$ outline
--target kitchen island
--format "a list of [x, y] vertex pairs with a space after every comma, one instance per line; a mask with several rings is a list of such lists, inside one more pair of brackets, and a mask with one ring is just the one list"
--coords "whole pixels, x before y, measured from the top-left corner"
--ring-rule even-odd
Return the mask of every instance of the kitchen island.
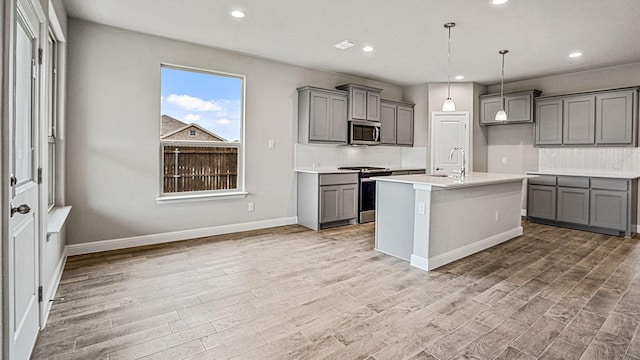
[[446, 177], [434, 175], [413, 175], [376, 177], [377, 189], [375, 250], [409, 261], [411, 265], [428, 271], [516, 237], [522, 234], [521, 215], [522, 181], [527, 178], [536, 176], [524, 175], [473, 172], [463, 177]]

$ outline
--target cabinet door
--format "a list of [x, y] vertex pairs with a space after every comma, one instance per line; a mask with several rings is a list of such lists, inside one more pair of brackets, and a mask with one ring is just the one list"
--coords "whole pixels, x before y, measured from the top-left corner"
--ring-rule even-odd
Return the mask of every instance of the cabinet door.
[[367, 91], [367, 110], [366, 119], [372, 121], [380, 121], [380, 104], [381, 100], [379, 92]]
[[352, 88], [350, 92], [350, 102], [349, 106], [350, 116], [349, 118], [352, 119], [367, 120], [367, 91], [363, 89]]
[[357, 217], [358, 207], [358, 184], [350, 184], [348, 185], [342, 185], [340, 188], [340, 212], [339, 216], [341, 220], [351, 219]]
[[396, 129], [397, 109], [397, 105], [391, 104], [385, 102], [381, 102], [380, 107], [380, 121], [381, 125], [380, 132], [380, 140], [382, 144], [396, 145]]
[[562, 145], [562, 99], [551, 99], [549, 100], [544, 100], [536, 101], [535, 141], [536, 145]]
[[595, 138], [595, 96], [591, 95], [590, 96], [572, 97], [564, 99], [563, 144], [578, 144], [585, 145], [594, 144]]
[[501, 101], [500, 97], [484, 97], [480, 99], [480, 124], [486, 125], [491, 124], [502, 123], [500, 122], [496, 122], [495, 119], [496, 113], [500, 110], [501, 106]]
[[330, 95], [328, 94], [316, 92], [311, 92], [310, 97], [310, 111], [309, 128], [310, 126], [309, 137], [309, 141], [328, 141], [330, 137], [330, 109], [331, 105], [330, 100]]
[[531, 94], [526, 94], [522, 95], [505, 95], [505, 110], [507, 114], [507, 123], [515, 122], [514, 123], [532, 122], [532, 116], [531, 112], [532, 108], [532, 103], [531, 105], [532, 98]]
[[341, 185], [334, 185], [330, 186], [322, 186], [319, 188], [320, 196], [320, 217], [319, 222], [324, 223], [339, 220], [341, 208], [340, 207], [340, 193]]
[[589, 225], [589, 189], [561, 187], [558, 187], [557, 192], [557, 220], [565, 222], [585, 225]]
[[635, 90], [612, 92], [596, 95], [596, 144], [611, 144], [615, 145], [622, 144], [632, 144], [634, 139], [633, 136], [633, 108], [634, 104]]
[[591, 196], [590, 225], [600, 227], [614, 229], [623, 231], [627, 229], [627, 211], [628, 207], [627, 192], [607, 190], [601, 190], [591, 189]]
[[348, 124], [347, 117], [347, 96], [342, 96], [332, 95], [331, 100], [330, 133], [329, 140], [337, 142], [347, 142], [347, 137]]
[[397, 110], [397, 118], [396, 143], [399, 145], [413, 145], [414, 125], [414, 111], [412, 107], [406, 106], [398, 105]]
[[531, 217], [553, 220], [556, 219], [556, 186], [529, 185], [528, 188], [527, 215]]

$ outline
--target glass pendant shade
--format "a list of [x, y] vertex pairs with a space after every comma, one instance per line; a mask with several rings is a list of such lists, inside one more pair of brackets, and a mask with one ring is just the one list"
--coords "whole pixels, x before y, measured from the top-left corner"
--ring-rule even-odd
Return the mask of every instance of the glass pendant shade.
[[505, 121], [507, 120], [507, 116], [506, 112], [502, 109], [496, 113], [495, 120], [498, 121]]
[[448, 112], [455, 111], [456, 109], [455, 103], [451, 98], [447, 98], [443, 103], [442, 107], [442, 111], [444, 112]]

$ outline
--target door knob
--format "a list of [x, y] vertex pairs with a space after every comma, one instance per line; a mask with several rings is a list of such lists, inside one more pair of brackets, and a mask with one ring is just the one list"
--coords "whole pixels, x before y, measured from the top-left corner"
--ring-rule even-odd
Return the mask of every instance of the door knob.
[[14, 207], [12, 203], [11, 206], [11, 217], [17, 212], [21, 214], [28, 214], [31, 210], [30, 206], [29, 206], [26, 204], [19, 205], [18, 207]]

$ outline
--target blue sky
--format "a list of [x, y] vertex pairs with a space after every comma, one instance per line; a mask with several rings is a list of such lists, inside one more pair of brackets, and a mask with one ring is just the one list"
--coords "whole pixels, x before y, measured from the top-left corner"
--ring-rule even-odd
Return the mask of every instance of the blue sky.
[[161, 75], [161, 115], [168, 115], [186, 123], [196, 123], [210, 131], [232, 141], [240, 139], [241, 110], [242, 80], [234, 77], [228, 77], [194, 71], [182, 70], [162, 66]]

